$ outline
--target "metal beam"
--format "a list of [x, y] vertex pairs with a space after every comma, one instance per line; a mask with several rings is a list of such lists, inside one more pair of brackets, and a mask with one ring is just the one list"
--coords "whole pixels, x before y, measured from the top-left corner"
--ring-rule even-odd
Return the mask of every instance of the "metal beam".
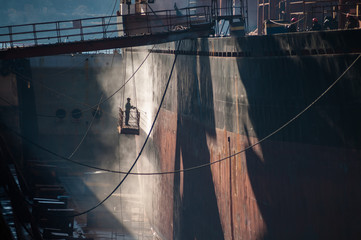
[[34, 57], [64, 54], [83, 52], [100, 50], [131, 47], [149, 45], [175, 41], [185, 39], [189, 39], [203, 37], [207, 37], [213, 33], [212, 26], [211, 24], [205, 24], [197, 27], [194, 27], [188, 30], [182, 30], [169, 33], [162, 33], [149, 35], [122, 37], [111, 38], [99, 40], [91, 40], [75, 42], [51, 44], [47, 45], [42, 45], [27, 47], [10, 48], [5, 50], [0, 51], [0, 59], [10, 59]]

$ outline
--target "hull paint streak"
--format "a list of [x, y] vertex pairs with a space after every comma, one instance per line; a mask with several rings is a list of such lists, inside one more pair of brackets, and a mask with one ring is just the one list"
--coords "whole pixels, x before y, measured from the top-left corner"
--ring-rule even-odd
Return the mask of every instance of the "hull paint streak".
[[[336, 86], [308, 111], [280, 132], [253, 148], [229, 159], [201, 169], [159, 178], [153, 200], [159, 207], [150, 209], [148, 214], [154, 216], [153, 223], [166, 239], [338, 239], [343, 238], [356, 239], [361, 236], [357, 221], [361, 208], [358, 203], [361, 199], [360, 183], [361, 129], [359, 125], [360, 97], [359, 88], [361, 63], [357, 62]], [[234, 39], [203, 39], [184, 41], [177, 64], [177, 76], [162, 113], [147, 156], [151, 162], [158, 164], [159, 171], [173, 171], [210, 163], [242, 150], [258, 141], [282, 125], [302, 110], [317, 97], [341, 75], [360, 53], [358, 44], [354, 41], [361, 32], [357, 30], [314, 34], [309, 33], [288, 35], [254, 37]], [[156, 68], [156, 66], [168, 66], [174, 56], [170, 54], [174, 46], [168, 44], [158, 48], [158, 54], [153, 54], [150, 68], [154, 69], [152, 81], [159, 81], [160, 77], [166, 74], [168, 68]], [[319, 42], [324, 50], [322, 54], [304, 54], [320, 47]], [[233, 56], [233, 52], [248, 52], [250, 57], [228, 57]], [[225, 52], [225, 57], [214, 56], [205, 52]], [[283, 53], [289, 51], [289, 55], [270, 56], [270, 52]], [[160, 88], [161, 84], [153, 82], [153, 93]], [[348, 34], [356, 34], [353, 39]]]
[[[359, 217], [361, 213], [361, 163], [361, 92], [361, 61], [358, 61], [330, 91], [311, 108], [284, 129], [255, 147], [225, 160], [200, 169], [173, 174], [133, 177], [126, 180], [136, 185], [125, 185], [118, 194], [136, 194], [138, 200], [142, 199], [149, 224], [161, 239], [225, 239], [229, 240], [238, 239], [360, 239]], [[183, 40], [170, 85], [156, 125], [143, 155], [136, 167], [138, 172], [152, 172], [175, 171], [211, 163], [243, 150], [277, 129], [305, 108], [339, 77], [361, 52], [359, 41], [361, 30], [349, 30], [242, 37], [238, 38], [207, 38]], [[111, 92], [122, 83], [122, 76], [131, 74], [122, 68], [124, 59], [130, 59], [128, 50], [122, 55], [82, 55], [35, 58], [30, 60], [33, 94], [22, 96], [33, 99], [38, 118], [31, 123], [38, 124], [38, 138], [41, 145], [64, 155], [71, 153], [87, 129], [93, 116], [91, 111], [85, 111], [79, 119], [73, 113], [97, 104], [104, 92]], [[141, 115], [141, 131], [139, 137], [118, 136], [116, 130], [119, 99], [114, 98], [102, 106], [103, 115], [95, 119], [88, 136], [75, 156], [78, 161], [109, 168], [127, 167], [135, 157], [147, 133], [145, 121], [152, 120], [152, 115], [159, 103], [169, 72], [177, 43], [168, 43], [157, 46], [137, 76], [136, 86], [129, 86], [119, 98], [130, 96], [134, 88], [138, 91], [138, 108], [148, 112]], [[120, 221], [119, 199], [115, 200], [106, 212]], [[133, 48], [134, 59], [143, 59], [149, 48]], [[38, 157], [53, 163], [53, 157], [39, 150]], [[81, 167], [75, 168], [70, 163], [62, 171], [74, 168], [78, 173], [85, 170]], [[54, 116], [59, 109], [66, 113], [62, 119]], [[100, 189], [94, 201], [101, 199], [105, 193]], [[143, 189], [135, 192], [134, 187], [139, 185]], [[18, 77], [18, 85], [25, 81]], [[116, 183], [118, 176], [110, 179]], [[64, 91], [68, 96], [57, 94]]]

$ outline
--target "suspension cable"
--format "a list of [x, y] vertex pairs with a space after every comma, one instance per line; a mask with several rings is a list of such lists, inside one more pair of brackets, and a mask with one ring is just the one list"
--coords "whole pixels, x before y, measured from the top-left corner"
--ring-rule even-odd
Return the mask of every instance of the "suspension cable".
[[[62, 96], [69, 99], [71, 101], [75, 103], [83, 105], [90, 108], [87, 110], [96, 110], [98, 105], [99, 104], [97, 104], [93, 106], [86, 103], [80, 101], [64, 93], [58, 91], [52, 88], [51, 88], [44, 84], [36, 81], [31, 83], [37, 84], [54, 93], [59, 96]], [[28, 77], [14, 70], [12, 70], [13, 73], [19, 75], [21, 78], [18, 79], [24, 82], [26, 82], [26, 78], [28, 80], [33, 80]], [[39, 116], [46, 117], [55, 117], [57, 116], [47, 115], [41, 115]], [[116, 118], [118, 118], [114, 116], [110, 113], [105, 111], [103, 111], [111, 116], [111, 117]], [[81, 114], [84, 111], [80, 111]], [[22, 78], [24, 79], [21, 79]]]
[[[239, 155], [239, 154], [248, 150], [261, 143], [267, 139], [274, 135], [283, 129], [298, 118], [309, 109], [325, 95], [348, 71], [357, 61], [361, 57], [361, 53], [348, 68], [342, 73], [340, 77], [333, 82], [326, 90], [305, 108], [284, 124], [279, 128], [257, 142], [238, 152], [230, 155], [224, 158], [218, 160], [211, 163], [204, 164], [189, 168], [170, 172], [152, 173], [146, 174], [148, 175], [171, 174], [189, 171], [205, 167], [208, 167], [216, 163], [229, 159], [234, 156]], [[129, 175], [139, 159], [143, 151], [153, 129], [160, 111], [163, 102], [167, 91], [174, 68], [178, 54], [181, 41], [180, 41], [177, 49], [169, 78], [157, 112], [150, 130], [140, 151], [136, 159], [126, 174], [117, 186], [113, 190], [109, 195], [96, 205], [89, 209], [80, 213], [75, 214], [70, 216], [73, 217], [79, 216], [89, 212], [95, 209], [101, 205], [111, 197], [117, 190]]]
[[106, 30], [107, 30], [110, 24], [111, 19], [113, 15], [115, 8], [116, 8], [117, 0], [115, 0], [114, 3], [114, 5], [111, 13], [109, 19], [108, 24], [106, 26]]
[[255, 143], [247, 147], [240, 151], [220, 159], [210, 163], [200, 165], [193, 167], [188, 168], [174, 171], [163, 172], [157, 173], [146, 173], [140, 174], [139, 172], [139, 175], [157, 175], [172, 174], [190, 171], [198, 169], [205, 167], [208, 167], [214, 164], [224, 161], [242, 153], [260, 144], [280, 131], [286, 127], [302, 115], [316, 103], [331, 89], [336, 85], [351, 68], [359, 59], [361, 57], [361, 53], [352, 63], [334, 82], [320, 95], [312, 102], [306, 107], [292, 118], [280, 127], [261, 139]]
[[260, 144], [280, 131], [286, 127], [302, 115], [316, 103], [331, 89], [335, 86], [352, 67], [359, 59], [361, 57], [361, 53], [344, 72], [320, 95], [312, 102], [306, 107], [292, 118], [280, 127], [261, 139], [255, 143], [247, 147], [240, 151], [210, 163], [202, 164], [197, 166], [179, 170], [173, 171], [154, 173], [137, 173], [140, 175], [158, 175], [173, 174], [177, 173], [186, 172], [202, 168], [211, 166], [211, 165], [224, 161], [242, 153]]
[[[153, 46], [149, 51], [147, 55], [142, 62], [138, 67], [128, 79], [124, 84], [113, 93], [101, 102], [100, 101], [99, 105], [101, 105], [106, 102], [110, 99], [122, 89], [135, 75], [137, 73], [148, 58], [152, 52], [156, 45], [153, 45]], [[95, 108], [98, 104], [87, 109], [82, 110], [82, 112], [84, 112]]]
[[306, 107], [292, 118], [285, 123], [277, 129], [272, 132], [264, 137], [260, 140], [253, 144], [247, 147], [240, 151], [220, 159], [213, 162], [200, 165], [197, 166], [179, 170], [173, 171], [156, 172], [132, 173], [135, 175], [160, 175], [173, 174], [190, 171], [210, 166], [217, 163], [224, 161], [242, 153], [260, 144], [280, 131], [286, 127], [293, 122], [302, 115], [316, 103], [331, 89], [340, 81], [343, 77], [353, 66], [359, 59], [361, 57], [361, 53], [338, 78], [320, 95], [312, 102]]
[[[94, 121], [98, 114], [100, 110], [100, 105], [98, 104], [96, 111], [95, 111], [92, 119], [88, 127], [81, 140], [77, 146], [69, 156], [68, 158], [71, 159], [76, 152], [79, 148], [85, 139], [88, 133], [92, 126]], [[114, 51], [111, 63], [111, 67], [113, 66], [113, 62], [115, 54], [115, 52]], [[100, 98], [99, 103], [100, 103], [103, 97], [103, 93], [102, 96]]]
[[[135, 103], [136, 109], [137, 107], [137, 100], [136, 87], [136, 83], [135, 85], [136, 79], [134, 75], [133, 80], [133, 91]], [[132, 71], [134, 74], [134, 62], [133, 53], [133, 49], [131, 46], [131, 59]]]
[[[88, 127], [81, 140], [74, 150], [73, 151], [69, 156], [68, 158], [71, 159], [73, 156], [77, 151], [83, 142], [87, 135], [89, 131], [92, 126], [92, 125], [100, 110], [100, 106], [98, 105], [97, 109], [94, 113], [93, 117]], [[103, 97], [103, 95], [102, 95], [99, 101], [100, 103]]]
[[361, 53], [352, 63], [333, 83], [319, 96], [305, 108], [291, 119], [284, 124], [280, 127], [269, 134], [257, 142], [247, 147], [240, 151], [225, 157], [213, 162], [204, 164], [189, 168], [172, 171], [156, 172], [152, 172], [134, 173], [122, 171], [117, 171], [93, 166], [79, 162], [73, 160], [56, 153], [34, 142], [12, 129], [6, 126], [5, 127], [16, 135], [27, 141], [37, 147], [61, 159], [86, 167], [106, 172], [122, 174], [150, 176], [151, 175], [162, 175], [173, 174], [190, 171], [210, 166], [217, 163], [224, 161], [242, 153], [252, 148], [266, 140], [280, 131], [298, 118], [310, 108], [324, 96], [330, 89], [334, 87], [352, 67], [359, 59], [361, 57]]
[[[90, 110], [96, 110], [99, 104], [100, 105], [101, 105], [107, 101], [120, 91], [134, 76], [140, 69], [147, 59], [152, 52], [156, 45], [153, 45], [153, 46], [149, 51], [147, 55], [143, 60], [142, 62], [134, 72], [120, 88], [119, 88], [107, 98], [105, 99], [101, 102], [95, 105], [91, 105], [81, 102], [74, 98], [63, 93], [57, 91], [41, 83], [36, 83], [39, 84], [50, 91], [51, 91], [57, 94], [57, 95], [66, 97], [70, 99], [75, 102], [80, 103], [83, 105], [89, 107], [79, 111], [82, 113], [83, 113]], [[14, 70], [11, 71], [25, 79], [31, 80], [30, 78]], [[113, 116], [112, 116], [114, 118], [118, 118]], [[113, 114], [108, 113], [111, 115]], [[114, 54], [113, 57], [114, 59]]]
[[75, 214], [72, 216], [79, 216], [87, 213], [95, 209], [101, 205], [113, 195], [122, 184], [128, 176], [129, 175], [141, 156], [150, 136], [157, 120], [162, 105], [165, 98], [173, 72], [178, 55], [180, 46], [181, 45], [181, 41], [179, 41], [178, 47], [175, 56], [173, 64], [170, 73], [164, 92], [160, 103], [158, 109], [151, 127], [149, 132], [137, 157], [132, 165], [126, 174], [120, 182], [113, 190], [109, 195], [96, 205], [89, 209], [80, 213]]

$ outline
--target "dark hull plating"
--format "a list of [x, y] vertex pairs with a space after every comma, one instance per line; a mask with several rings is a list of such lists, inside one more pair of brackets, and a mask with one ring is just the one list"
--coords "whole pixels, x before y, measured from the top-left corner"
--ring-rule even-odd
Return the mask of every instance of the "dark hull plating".
[[[356, 61], [346, 74], [342, 75], [361, 53], [361, 30], [313, 32], [237, 38], [208, 38], [182, 41], [169, 88], [154, 130], [142, 156], [136, 166], [138, 172], [182, 170], [205, 164], [215, 163], [210, 166], [174, 174], [133, 177], [133, 182], [141, 184], [146, 213], [154, 230], [162, 239], [195, 239], [199, 240], [220, 239], [361, 239], [360, 217], [361, 213], [361, 60]], [[82, 138], [93, 118], [92, 111], [84, 111], [80, 118], [71, 117], [75, 109], [88, 109], [98, 103], [106, 90], [113, 92], [122, 82], [125, 65], [128, 77], [132, 69], [122, 61], [131, 59], [129, 48], [124, 55], [90, 55], [60, 56], [32, 59], [26, 63], [30, 70], [15, 62], [19, 70], [2, 78], [9, 81], [16, 75], [19, 91], [19, 109], [25, 109], [20, 117], [20, 127], [29, 138], [62, 155], [69, 155]], [[138, 90], [138, 108], [147, 111], [147, 116], [142, 111], [140, 136], [118, 136], [116, 129], [119, 99], [113, 98], [102, 106], [103, 116], [94, 120], [88, 136], [74, 156], [78, 161], [108, 168], [119, 168], [119, 158], [130, 166], [148, 132], [171, 69], [178, 43], [157, 45], [136, 77], [136, 87], [130, 85], [121, 95], [120, 99], [130, 96], [134, 89]], [[271, 137], [263, 139], [293, 118], [317, 98], [341, 76], [340, 80], [314, 105]], [[147, 47], [133, 48], [134, 59], [143, 60], [148, 51]], [[55, 157], [37, 149], [39, 158], [50, 159]], [[66, 112], [64, 119], [53, 116], [58, 108]], [[125, 192], [135, 187], [125, 184], [122, 188]], [[111, 189], [115, 183], [103, 180]], [[247, 150], [242, 151], [261, 140], [262, 142]], [[120, 181], [117, 176], [110, 178], [115, 182]], [[105, 82], [108, 77], [116, 85]], [[74, 169], [70, 162], [66, 168]], [[82, 166], [78, 172], [86, 172]], [[65, 164], [59, 160], [59, 167]]]
[[[154, 227], [164, 239], [359, 239], [361, 235], [359, 224], [361, 193], [361, 114], [361, 61], [357, 61], [340, 80], [337, 84], [309, 109], [287, 126], [263, 142], [244, 152], [211, 166], [178, 174], [155, 177], [158, 183], [151, 186], [143, 181], [145, 191], [153, 188], [154, 194], [149, 203], [148, 212]], [[152, 141], [147, 150], [147, 158], [157, 165], [158, 171], [172, 171], [207, 164], [241, 151], [267, 136], [298, 114], [326, 90], [345, 71], [361, 52], [358, 41], [361, 37], [361, 30], [312, 33], [301, 33], [272, 36], [258, 36], [235, 39], [227, 38], [202, 39], [182, 41], [176, 65], [176, 72], [167, 95]], [[151, 56], [150, 67], [153, 73], [153, 92], [162, 92], [175, 55], [176, 43], [161, 46]], [[159, 104], [159, 98], [153, 96], [155, 104]]]

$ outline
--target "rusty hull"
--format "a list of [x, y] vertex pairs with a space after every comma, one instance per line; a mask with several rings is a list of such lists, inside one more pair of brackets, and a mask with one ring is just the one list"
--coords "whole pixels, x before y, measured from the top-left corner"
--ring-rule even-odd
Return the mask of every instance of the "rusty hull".
[[[176, 171], [214, 163], [210, 166], [179, 173], [148, 177], [154, 179], [153, 184], [148, 180], [143, 181], [146, 190], [152, 189], [152, 195], [147, 212], [155, 229], [163, 239], [339, 239], [360, 239], [359, 218], [361, 211], [360, 165], [361, 153], [360, 102], [361, 96], [359, 92], [361, 62], [357, 62], [334, 88], [327, 93], [318, 103], [286, 127], [250, 149], [243, 151], [276, 130], [302, 110], [317, 97], [350, 66], [359, 54], [358, 42], [349, 38], [352, 34], [360, 35], [359, 31], [348, 31], [253, 37], [191, 40], [183, 41], [176, 65], [176, 76], [160, 115], [155, 131], [146, 153], [149, 162], [153, 163], [157, 171]], [[160, 91], [170, 69], [166, 67], [173, 62], [175, 45], [160, 45], [158, 52], [153, 54], [149, 69], [153, 69], [154, 92]], [[306, 55], [304, 49], [325, 49]], [[271, 57], [268, 52], [280, 53]], [[228, 159], [228, 155], [239, 153]], [[327, 53], [332, 48], [334, 53]]]

